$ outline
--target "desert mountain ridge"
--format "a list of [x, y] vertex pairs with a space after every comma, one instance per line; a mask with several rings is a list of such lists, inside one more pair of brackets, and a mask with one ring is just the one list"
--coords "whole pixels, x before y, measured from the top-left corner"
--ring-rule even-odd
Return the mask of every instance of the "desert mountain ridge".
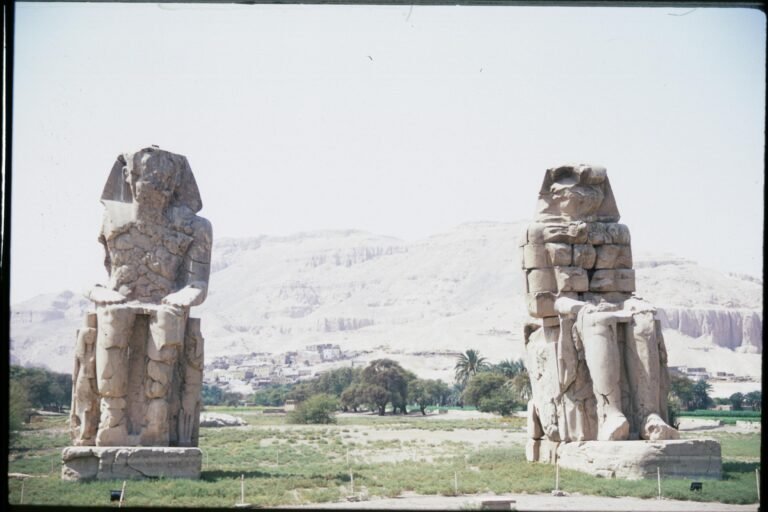
[[[291, 235], [217, 239], [214, 244], [209, 293], [206, 302], [191, 312], [201, 319], [207, 361], [218, 356], [257, 352], [278, 353], [320, 343], [338, 344], [343, 350], [368, 351], [370, 358], [388, 356], [430, 377], [452, 378], [451, 359], [428, 354], [459, 352], [475, 347], [492, 362], [523, 357], [522, 325], [526, 317], [523, 278], [516, 239], [528, 221], [511, 223], [473, 222], [415, 242], [354, 230], [313, 231]], [[759, 278], [725, 273], [670, 254], [648, 254], [641, 251], [634, 255], [637, 294], [659, 307], [672, 365], [700, 366], [760, 378], [762, 343], [762, 282]], [[38, 296], [12, 306], [11, 333], [11, 363], [46, 366], [56, 371], [71, 372], [75, 334], [90, 303], [72, 290]]]

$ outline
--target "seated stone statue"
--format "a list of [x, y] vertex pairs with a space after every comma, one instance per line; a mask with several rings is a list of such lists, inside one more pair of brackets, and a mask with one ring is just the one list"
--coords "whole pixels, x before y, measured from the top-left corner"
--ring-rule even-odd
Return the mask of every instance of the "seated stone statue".
[[522, 266], [525, 272], [528, 311], [532, 318], [525, 329], [526, 363], [531, 379], [533, 397], [529, 405], [530, 461], [547, 457], [536, 453], [535, 441], [544, 439], [554, 442], [641, 439], [653, 440], [678, 438], [677, 431], [666, 423], [666, 399], [669, 388], [664, 341], [653, 307], [635, 295], [629, 229], [618, 222], [619, 214], [605, 169], [586, 165], [568, 165], [547, 170], [540, 193], [536, 217], [521, 237]]
[[[196, 446], [203, 359], [203, 343], [198, 320], [189, 318], [190, 308], [203, 302], [207, 294], [212, 236], [211, 223], [195, 214], [203, 207], [187, 158], [150, 146], [135, 153], [118, 156], [102, 194], [105, 212], [99, 240], [105, 248], [105, 265], [110, 278], [107, 286], [96, 285], [86, 294], [95, 305], [95, 312], [88, 315], [85, 326], [78, 334], [78, 348], [75, 369], [72, 415], [73, 444], [107, 446]], [[95, 415], [95, 402], [99, 404], [100, 416]]]

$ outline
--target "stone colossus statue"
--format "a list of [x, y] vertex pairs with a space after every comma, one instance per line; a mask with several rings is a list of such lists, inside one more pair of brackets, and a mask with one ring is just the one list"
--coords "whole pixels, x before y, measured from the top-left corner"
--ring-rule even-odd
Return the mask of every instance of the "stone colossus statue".
[[554, 443], [574, 441], [645, 439], [649, 440], [676, 439], [679, 433], [666, 423], [666, 399], [669, 387], [664, 340], [653, 306], [634, 295], [635, 283], [628, 227], [618, 223], [620, 217], [605, 168], [587, 165], [567, 165], [547, 170], [540, 192], [536, 216], [520, 238], [522, 264], [526, 277], [527, 308], [532, 320], [525, 326], [526, 364], [530, 374], [533, 396], [528, 408], [530, 438], [527, 452], [529, 460], [542, 460], [550, 456], [541, 449], [542, 439]]
[[105, 264], [110, 279], [106, 286], [96, 285], [88, 293], [96, 312], [87, 314], [84, 327], [79, 330], [73, 382], [72, 433], [73, 445], [120, 446], [196, 446], [198, 429], [203, 362], [203, 344], [199, 320], [189, 317], [190, 308], [203, 302], [207, 294], [212, 238], [210, 222], [196, 214], [202, 207], [199, 191], [186, 158], [153, 146], [134, 153], [120, 155], [112, 169], [101, 198], [105, 211], [99, 240], [105, 249]]

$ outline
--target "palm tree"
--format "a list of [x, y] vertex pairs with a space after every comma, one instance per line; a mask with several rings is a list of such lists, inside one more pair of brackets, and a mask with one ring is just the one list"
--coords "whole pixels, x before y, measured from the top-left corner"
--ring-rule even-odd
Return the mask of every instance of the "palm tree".
[[455, 372], [455, 379], [462, 387], [465, 386], [469, 379], [481, 371], [488, 370], [490, 366], [484, 357], [481, 357], [478, 350], [473, 349], [469, 349], [457, 357], [457, 361], [454, 368]]
[[506, 382], [506, 384], [516, 399], [524, 404], [528, 402], [532, 396], [532, 392], [530, 380], [528, 372], [524, 369]]
[[493, 370], [504, 375], [506, 378], [511, 379], [520, 373], [526, 371], [525, 365], [522, 359], [513, 362], [510, 358], [502, 361], [494, 366]]

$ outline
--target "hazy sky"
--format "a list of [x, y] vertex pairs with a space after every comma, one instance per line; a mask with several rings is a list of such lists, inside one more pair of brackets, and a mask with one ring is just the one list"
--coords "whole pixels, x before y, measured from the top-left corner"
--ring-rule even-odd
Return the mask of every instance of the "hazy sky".
[[17, 3], [13, 139], [12, 302], [68, 288], [79, 291], [106, 278], [101, 247], [96, 240], [102, 212], [99, 196], [117, 154], [155, 144], [188, 157], [216, 236], [282, 235], [317, 229], [354, 228], [415, 241], [471, 220], [513, 221], [531, 218], [545, 169], [565, 162], [588, 162], [606, 166], [623, 220], [631, 228], [634, 252], [672, 252], [711, 267], [758, 275], [762, 274], [764, 153], [765, 17], [758, 10], [734, 9], [376, 6]]

